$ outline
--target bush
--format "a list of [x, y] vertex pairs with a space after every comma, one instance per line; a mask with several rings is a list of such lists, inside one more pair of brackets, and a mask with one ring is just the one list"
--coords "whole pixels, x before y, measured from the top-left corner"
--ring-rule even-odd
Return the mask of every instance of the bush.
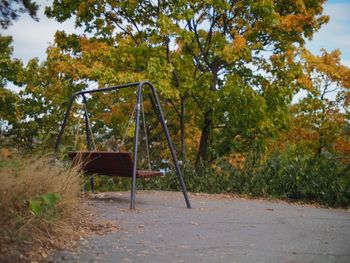
[[[257, 158], [256, 154], [247, 157], [245, 161], [245, 165], [241, 170], [237, 170], [224, 159], [217, 160], [214, 164], [203, 166], [201, 172], [200, 176], [196, 174], [194, 167], [190, 166], [183, 167], [184, 179], [186, 183], [188, 191], [193, 192], [220, 193], [234, 193], [262, 197], [313, 201], [330, 206], [343, 206], [348, 207], [350, 202], [350, 170], [334, 156], [328, 155], [317, 156], [307, 148], [301, 145], [289, 145], [285, 149], [276, 151], [262, 158]], [[170, 173], [164, 177], [140, 180], [137, 180], [137, 189], [142, 190], [162, 190], [177, 191], [181, 190], [179, 184], [176, 174]], [[131, 179], [114, 177], [112, 182], [110, 177], [98, 176], [95, 182], [96, 189], [102, 191], [119, 191], [130, 190], [131, 186]], [[87, 182], [86, 187], [90, 187]]]
[[250, 190], [253, 195], [258, 196], [269, 196], [283, 198], [310, 200], [332, 206], [349, 206], [350, 198], [350, 171], [336, 157], [329, 154], [318, 156], [308, 152], [300, 146], [296, 145], [290, 145], [282, 151], [276, 151], [269, 156], [266, 161], [254, 167], [250, 167], [245, 171], [247, 175], [252, 178]]

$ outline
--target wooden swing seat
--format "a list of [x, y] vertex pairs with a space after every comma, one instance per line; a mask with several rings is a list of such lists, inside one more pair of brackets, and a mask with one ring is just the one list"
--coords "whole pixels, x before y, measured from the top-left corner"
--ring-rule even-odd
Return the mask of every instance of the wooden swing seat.
[[[75, 166], [79, 165], [84, 172], [88, 174], [100, 174], [109, 176], [128, 177], [132, 177], [133, 162], [132, 158], [131, 153], [127, 152], [118, 152], [96, 151], [79, 151], [77, 152], [69, 152], [69, 158], [73, 161], [71, 165]], [[137, 170], [136, 176], [139, 178], [146, 178], [158, 176], [162, 176], [164, 175], [161, 171], [141, 170]]]

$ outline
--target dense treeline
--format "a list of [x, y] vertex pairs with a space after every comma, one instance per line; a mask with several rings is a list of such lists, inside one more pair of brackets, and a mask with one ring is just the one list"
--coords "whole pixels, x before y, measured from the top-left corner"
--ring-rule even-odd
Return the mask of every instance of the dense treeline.
[[[12, 58], [11, 37], [0, 36], [1, 58], [0, 118], [2, 147], [16, 147], [25, 152], [41, 152], [52, 148], [70, 96], [74, 92], [90, 87], [102, 87], [148, 79], [159, 91], [175, 147], [187, 172], [186, 177], [192, 191], [231, 191], [259, 195], [314, 199], [325, 203], [348, 205], [350, 198], [350, 144], [349, 109], [350, 69], [340, 63], [341, 52], [321, 50], [320, 55], [312, 55], [303, 44], [329, 19], [322, 14], [324, 1], [125, 1], [64, 1], [54, 0], [51, 6], [46, 8], [46, 15], [61, 22], [73, 16], [77, 25], [87, 32], [81, 35], [56, 32], [54, 44], [47, 48], [47, 58], [43, 63], [34, 58], [26, 65]], [[98, 149], [116, 149], [126, 133], [126, 149], [131, 149], [133, 127], [128, 125], [135, 101], [134, 91], [124, 91], [114, 95], [99, 94], [87, 98], [92, 128]], [[145, 95], [146, 126], [154, 166], [163, 166], [168, 158], [165, 139], [161, 136], [161, 129], [152, 113], [150, 104]], [[64, 139], [63, 153], [74, 147], [85, 148], [83, 125], [77, 126], [81, 117], [81, 106], [78, 102], [73, 109], [75, 113], [70, 120]], [[9, 81], [23, 88], [18, 93], [6, 88]], [[293, 105], [292, 98], [300, 91], [306, 95]]]

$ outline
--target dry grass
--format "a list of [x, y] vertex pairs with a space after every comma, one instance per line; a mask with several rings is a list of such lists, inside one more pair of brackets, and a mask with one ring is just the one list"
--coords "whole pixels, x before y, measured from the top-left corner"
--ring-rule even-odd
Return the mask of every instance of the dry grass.
[[[82, 211], [81, 188], [81, 175], [77, 169], [70, 169], [61, 164], [56, 162], [49, 158], [32, 159], [23, 159], [12, 157], [2, 156], [0, 158], [0, 256], [0, 262], [30, 261], [36, 259], [45, 258], [49, 249], [62, 248], [66, 242], [79, 238], [79, 232], [76, 230], [82, 227], [81, 223], [86, 212]], [[40, 198], [50, 193], [58, 195], [61, 199], [52, 206], [44, 210], [39, 214], [34, 213], [29, 207], [29, 203], [34, 200], [40, 200]]]

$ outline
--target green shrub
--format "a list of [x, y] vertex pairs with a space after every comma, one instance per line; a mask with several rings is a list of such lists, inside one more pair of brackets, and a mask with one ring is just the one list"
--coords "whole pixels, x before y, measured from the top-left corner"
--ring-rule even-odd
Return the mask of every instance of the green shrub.
[[[350, 171], [346, 169], [346, 165], [341, 163], [336, 157], [330, 154], [325, 154], [321, 156], [317, 156], [307, 148], [300, 144], [298, 145], [289, 145], [283, 150], [277, 150], [264, 158], [258, 158], [254, 153], [246, 159], [244, 168], [238, 171], [223, 159], [219, 159], [213, 165], [203, 165], [200, 176], [196, 174], [194, 167], [190, 166], [183, 167], [183, 172], [188, 191], [193, 192], [218, 193], [229, 193], [244, 194], [261, 197], [314, 201], [331, 206], [349, 206], [350, 200]], [[176, 174], [170, 172], [167, 176], [148, 179], [141, 179], [137, 180], [137, 190], [160, 190], [177, 191], [181, 190], [179, 184]], [[131, 180], [127, 178], [113, 178], [113, 182], [109, 177], [99, 176], [95, 180], [95, 186], [98, 191], [121, 191], [130, 190], [131, 186]], [[90, 187], [88, 179], [85, 188]]]
[[346, 168], [336, 157], [329, 154], [318, 156], [308, 152], [296, 145], [288, 146], [284, 151], [277, 151], [270, 155], [266, 161], [253, 169], [247, 169], [247, 175], [252, 177], [250, 190], [253, 195], [258, 196], [269, 196], [283, 198], [310, 200], [315, 201], [332, 206], [348, 206], [350, 199], [349, 191], [350, 173]]

